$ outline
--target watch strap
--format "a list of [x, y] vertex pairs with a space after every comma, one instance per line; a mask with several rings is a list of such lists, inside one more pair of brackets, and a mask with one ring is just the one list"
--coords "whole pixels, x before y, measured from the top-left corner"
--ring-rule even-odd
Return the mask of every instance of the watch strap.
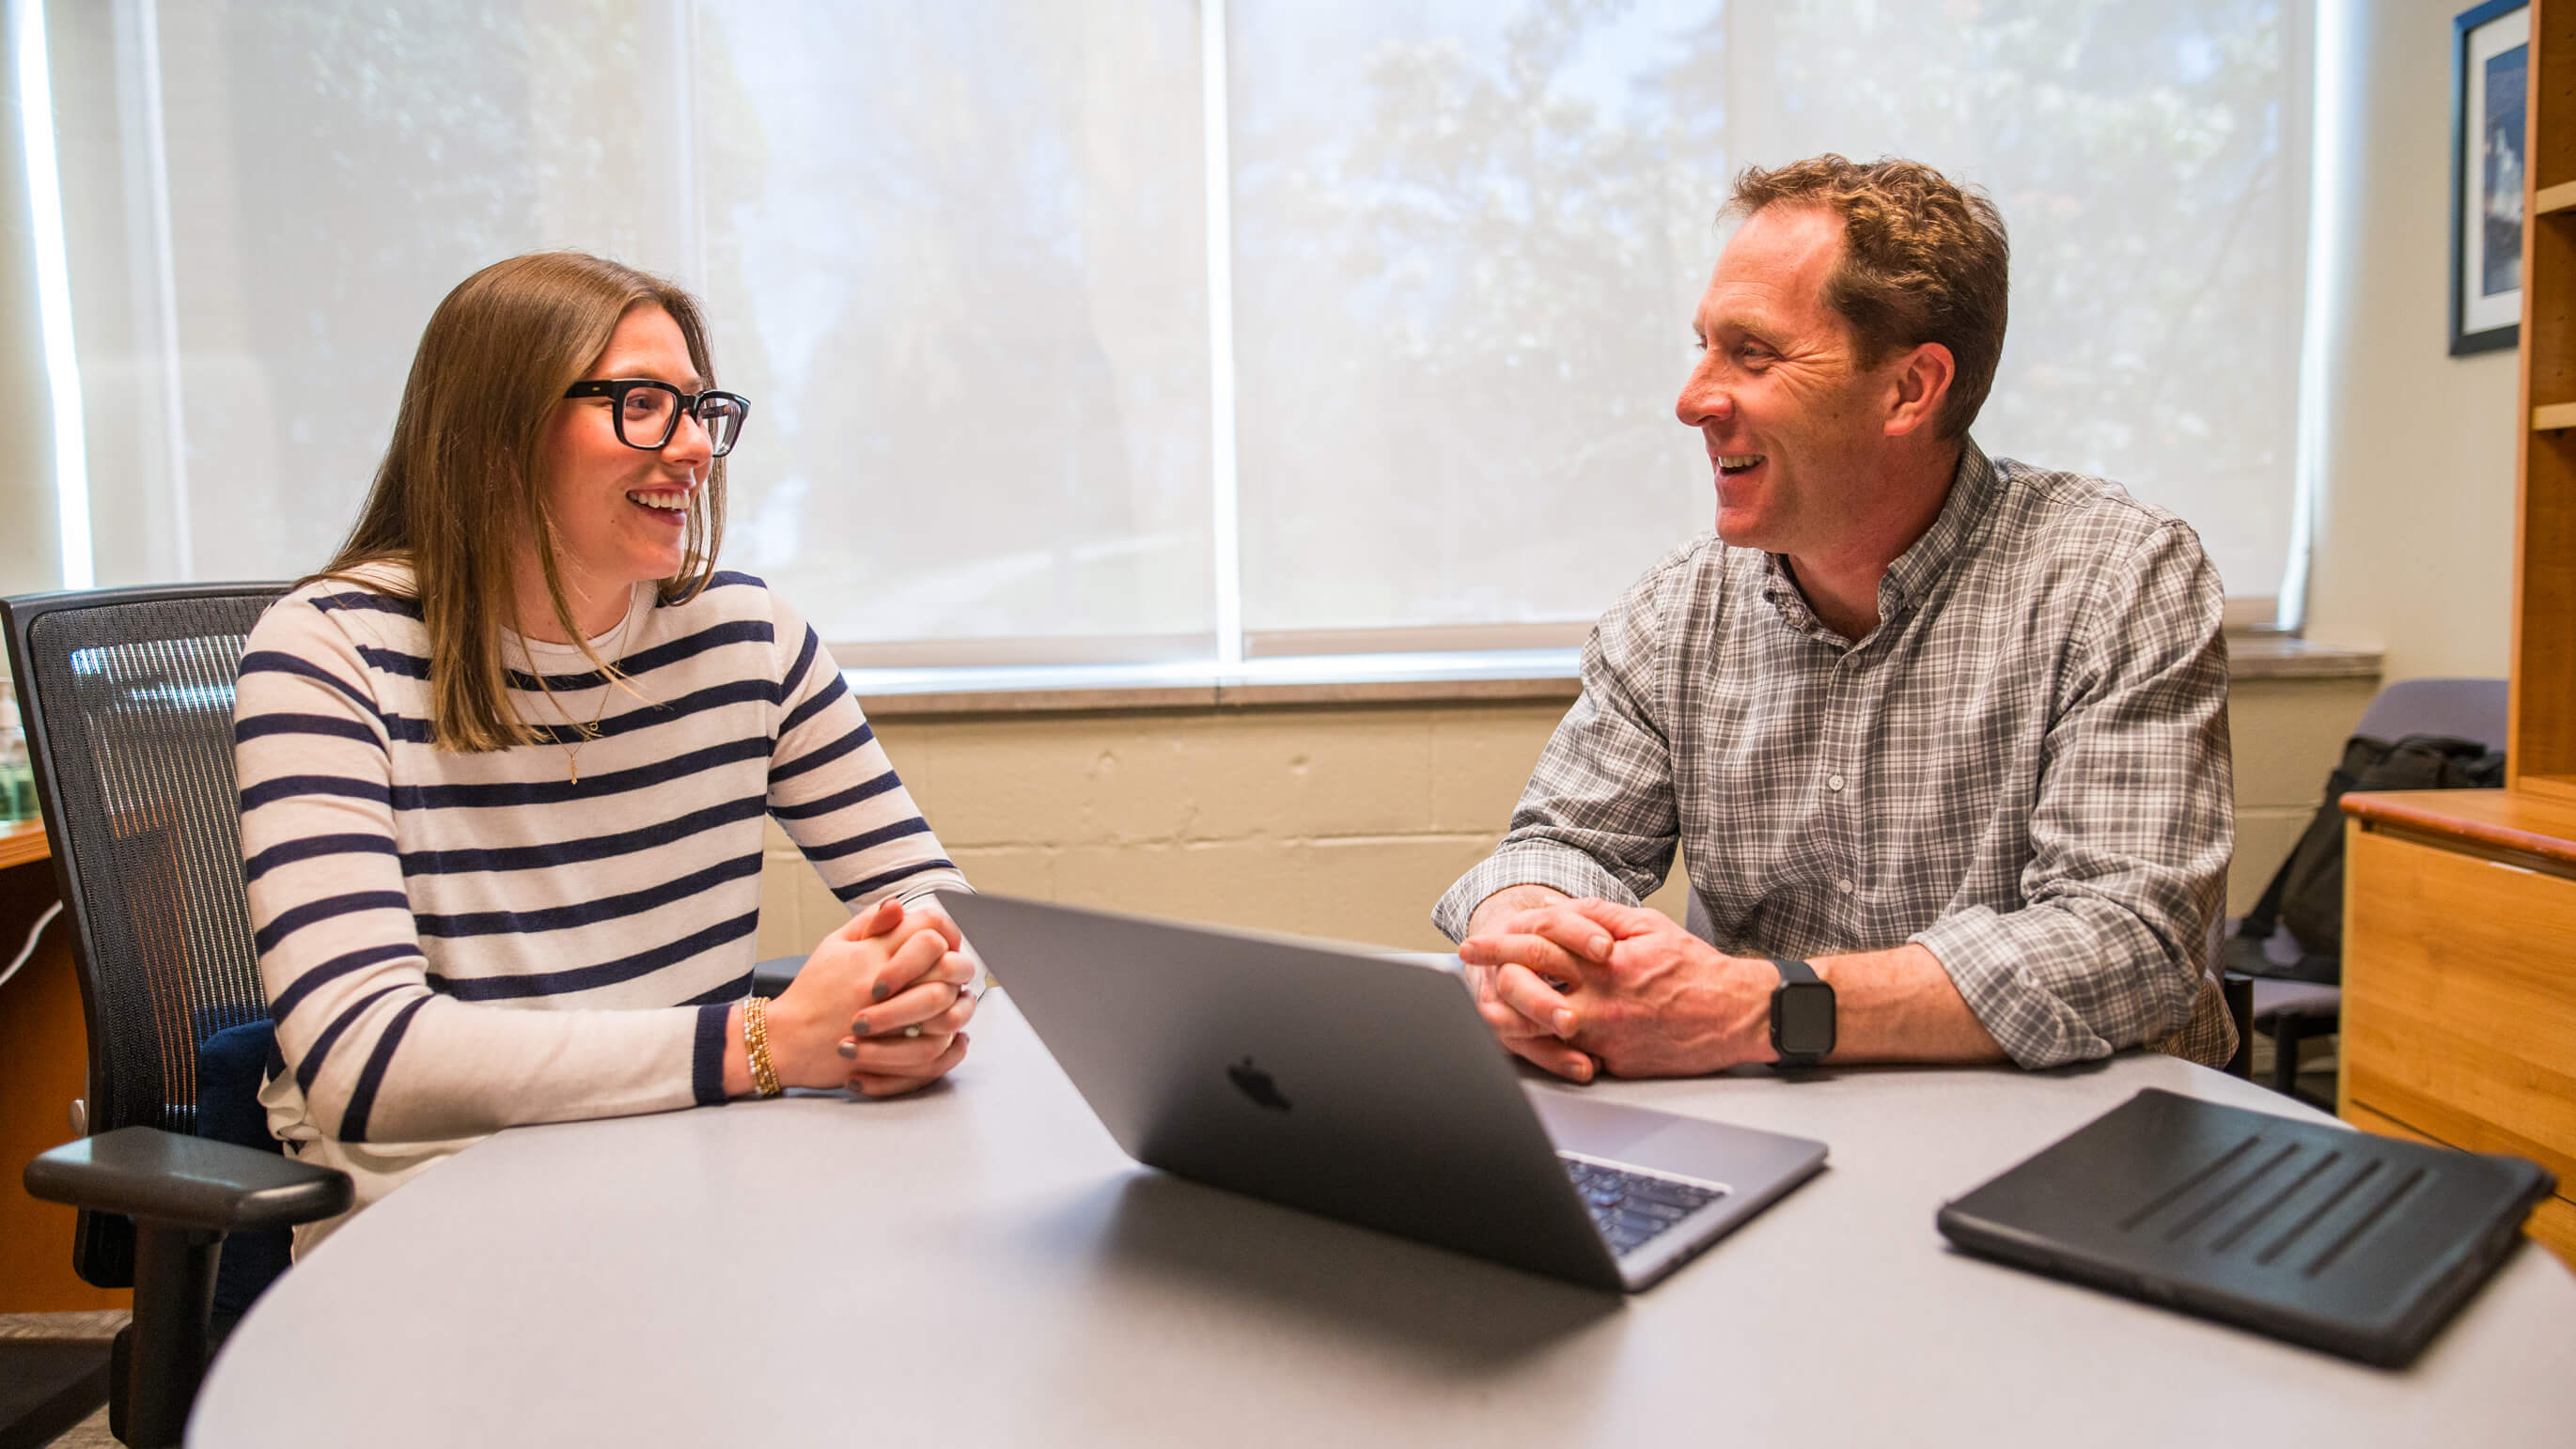
[[1822, 979], [1805, 960], [1775, 956], [1770, 959], [1785, 981], [1792, 984], [1822, 983]]

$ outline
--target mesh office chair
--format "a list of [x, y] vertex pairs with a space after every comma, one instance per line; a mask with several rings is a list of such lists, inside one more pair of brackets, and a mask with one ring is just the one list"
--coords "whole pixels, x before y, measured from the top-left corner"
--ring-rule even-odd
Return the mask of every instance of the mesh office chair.
[[[73, 1247], [75, 1271], [94, 1286], [135, 1288], [134, 1322], [118, 1342], [111, 1378], [111, 1429], [129, 1445], [177, 1444], [208, 1356], [210, 1310], [227, 1235], [282, 1232], [346, 1210], [352, 1190], [346, 1175], [200, 1134], [225, 1108], [239, 1122], [255, 1102], [200, 1100], [201, 1044], [263, 1042], [268, 1018], [242, 881], [232, 715], [237, 666], [251, 626], [284, 585], [183, 586], [36, 595], [0, 600], [0, 608], [60, 891], [73, 934], [90, 1051], [82, 1138], [37, 1157], [24, 1173], [31, 1194], [81, 1208]], [[255, 1069], [231, 1090], [256, 1091]], [[253, 1045], [254, 1064], [274, 1047]]]

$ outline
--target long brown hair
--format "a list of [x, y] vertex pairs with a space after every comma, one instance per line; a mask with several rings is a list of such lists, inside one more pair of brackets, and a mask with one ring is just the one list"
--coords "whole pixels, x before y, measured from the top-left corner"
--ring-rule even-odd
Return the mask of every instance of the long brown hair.
[[[588, 645], [563, 590], [557, 531], [546, 511], [538, 461], [545, 429], [565, 390], [588, 370], [629, 308], [649, 304], [666, 311], [681, 330], [702, 388], [715, 385], [702, 316], [693, 297], [669, 283], [619, 263], [578, 252], [556, 251], [521, 255], [486, 267], [459, 284], [437, 307], [420, 340], [389, 445], [357, 523], [337, 554], [315, 578], [348, 577], [364, 564], [406, 564], [428, 638], [433, 740], [441, 749], [490, 752], [538, 738], [510, 705], [502, 632], [515, 619], [514, 558], [522, 540], [533, 540], [557, 625], [605, 675], [614, 672]], [[725, 464], [712, 461], [701, 506], [689, 511], [682, 568], [658, 587], [662, 601], [676, 603], [695, 597], [712, 575], [723, 528]]]

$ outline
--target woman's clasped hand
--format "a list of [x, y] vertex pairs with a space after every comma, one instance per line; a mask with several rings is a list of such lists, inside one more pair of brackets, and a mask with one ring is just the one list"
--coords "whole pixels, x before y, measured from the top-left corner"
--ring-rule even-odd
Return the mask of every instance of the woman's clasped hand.
[[963, 1029], [975, 1013], [977, 966], [963, 951], [957, 926], [939, 912], [889, 898], [856, 915], [817, 946], [790, 986], [766, 1009], [770, 1057], [783, 1085], [818, 1088], [843, 1087], [871, 1098], [917, 1090], [956, 1067], [970, 1043]]

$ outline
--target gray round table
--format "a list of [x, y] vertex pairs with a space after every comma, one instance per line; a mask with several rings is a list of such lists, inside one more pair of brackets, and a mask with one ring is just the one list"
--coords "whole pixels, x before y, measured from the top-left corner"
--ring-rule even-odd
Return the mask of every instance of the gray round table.
[[1829, 1168], [1652, 1292], [1621, 1301], [1138, 1170], [1119, 1151], [998, 992], [952, 1085], [894, 1103], [816, 1095], [649, 1117], [511, 1130], [473, 1148], [372, 1208], [281, 1281], [237, 1330], [204, 1386], [191, 1445], [726, 1444], [1622, 1445], [1670, 1442], [1940, 1444], [2567, 1444], [2576, 1433], [2576, 1280], [2536, 1244], [2524, 1248], [2408, 1371], [2385, 1372], [1960, 1255], [1934, 1231], [1935, 1208], [2147, 1085], [2297, 1115], [2292, 1101], [2171, 1057], [2133, 1053], [2090, 1070], [1867, 1069], [1793, 1082], [1764, 1073], [1590, 1088], [1619, 1099], [1826, 1139]]

